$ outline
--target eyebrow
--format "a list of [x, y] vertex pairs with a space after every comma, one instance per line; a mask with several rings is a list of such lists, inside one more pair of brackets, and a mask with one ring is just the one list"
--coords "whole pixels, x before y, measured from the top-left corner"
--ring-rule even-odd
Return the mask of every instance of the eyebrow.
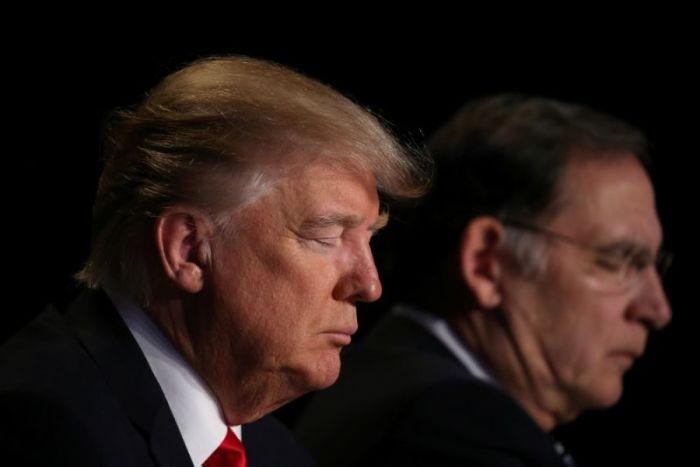
[[[322, 228], [340, 225], [341, 226], [348, 229], [356, 227], [363, 223], [363, 218], [355, 215], [338, 213], [334, 213], [332, 214], [315, 216], [303, 221], [301, 225], [302, 229], [311, 229]], [[383, 228], [387, 225], [389, 217], [388, 213], [385, 212], [378, 215], [377, 220], [370, 226], [369, 230], [375, 232]]]

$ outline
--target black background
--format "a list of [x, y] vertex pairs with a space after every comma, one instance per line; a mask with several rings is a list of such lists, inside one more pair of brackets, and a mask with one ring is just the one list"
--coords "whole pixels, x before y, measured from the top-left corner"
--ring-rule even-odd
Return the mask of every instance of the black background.
[[[439, 126], [467, 100], [476, 96], [505, 91], [525, 92], [580, 102], [623, 118], [639, 126], [652, 140], [659, 212], [665, 228], [665, 245], [676, 253], [667, 288], [674, 313], [672, 325], [651, 339], [646, 356], [627, 375], [625, 396], [613, 410], [586, 414], [559, 433], [582, 465], [680, 465], [694, 455], [697, 430], [696, 341], [698, 317], [690, 298], [697, 265], [694, 219], [697, 213], [698, 75], [692, 37], [680, 34], [665, 41], [639, 40], [638, 32], [620, 33], [614, 41], [595, 41], [595, 24], [585, 31], [589, 35], [569, 44], [565, 30], [533, 40], [524, 32], [504, 40], [499, 31], [437, 38], [418, 28], [407, 34], [376, 40], [363, 37], [361, 25], [334, 31], [350, 41], [331, 40], [324, 34], [301, 40], [295, 31], [276, 36], [260, 33], [235, 38], [226, 34], [207, 42], [173, 32], [147, 40], [124, 40], [131, 33], [126, 25], [110, 33], [111, 45], [106, 45], [98, 29], [76, 37], [66, 30], [43, 38], [37, 47], [18, 37], [16, 51], [5, 53], [3, 207], [5, 288], [3, 312], [0, 316], [0, 337], [4, 338], [39, 311], [42, 305], [65, 296], [73, 274], [87, 256], [92, 197], [99, 172], [100, 126], [106, 110], [131, 104], [165, 75], [193, 58], [214, 54], [239, 53], [275, 60], [326, 82], [389, 119], [401, 134], [419, 140]], [[395, 292], [387, 289], [380, 304], [360, 309], [361, 323], [369, 323]], [[657, 27], [644, 28], [654, 36]], [[376, 245], [381, 258], [381, 236]], [[294, 417], [290, 409], [283, 416]]]

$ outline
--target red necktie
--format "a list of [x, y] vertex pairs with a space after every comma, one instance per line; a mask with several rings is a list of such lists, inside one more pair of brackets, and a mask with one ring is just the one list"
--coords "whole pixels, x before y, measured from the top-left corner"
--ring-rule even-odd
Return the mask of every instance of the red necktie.
[[241, 442], [231, 429], [227, 429], [227, 433], [224, 439], [217, 449], [211, 454], [203, 464], [203, 467], [246, 467], [247, 463], [245, 451]]

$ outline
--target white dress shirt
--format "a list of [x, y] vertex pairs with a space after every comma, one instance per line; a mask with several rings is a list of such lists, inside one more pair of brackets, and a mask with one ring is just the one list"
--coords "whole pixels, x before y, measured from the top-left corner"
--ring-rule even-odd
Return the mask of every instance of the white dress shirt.
[[[229, 427], [225, 424], [216, 398], [203, 380], [194, 371], [172, 344], [139, 306], [129, 299], [108, 290], [107, 293], [141, 349], [164, 394], [192, 461], [195, 466], [201, 465], [213, 453], [223, 440]], [[241, 425], [230, 427], [241, 440]]]

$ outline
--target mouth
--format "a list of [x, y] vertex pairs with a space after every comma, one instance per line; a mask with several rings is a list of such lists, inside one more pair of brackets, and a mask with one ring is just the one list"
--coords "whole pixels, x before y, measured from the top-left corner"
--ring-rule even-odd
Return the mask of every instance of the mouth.
[[624, 365], [628, 368], [632, 366], [637, 359], [641, 357], [641, 352], [629, 351], [624, 350], [622, 351], [613, 352], [612, 356], [617, 359], [622, 361]]
[[352, 335], [354, 335], [357, 330], [357, 325], [353, 325], [324, 332], [323, 334], [329, 337], [332, 342], [336, 345], [343, 346], [349, 345], [352, 340]]

